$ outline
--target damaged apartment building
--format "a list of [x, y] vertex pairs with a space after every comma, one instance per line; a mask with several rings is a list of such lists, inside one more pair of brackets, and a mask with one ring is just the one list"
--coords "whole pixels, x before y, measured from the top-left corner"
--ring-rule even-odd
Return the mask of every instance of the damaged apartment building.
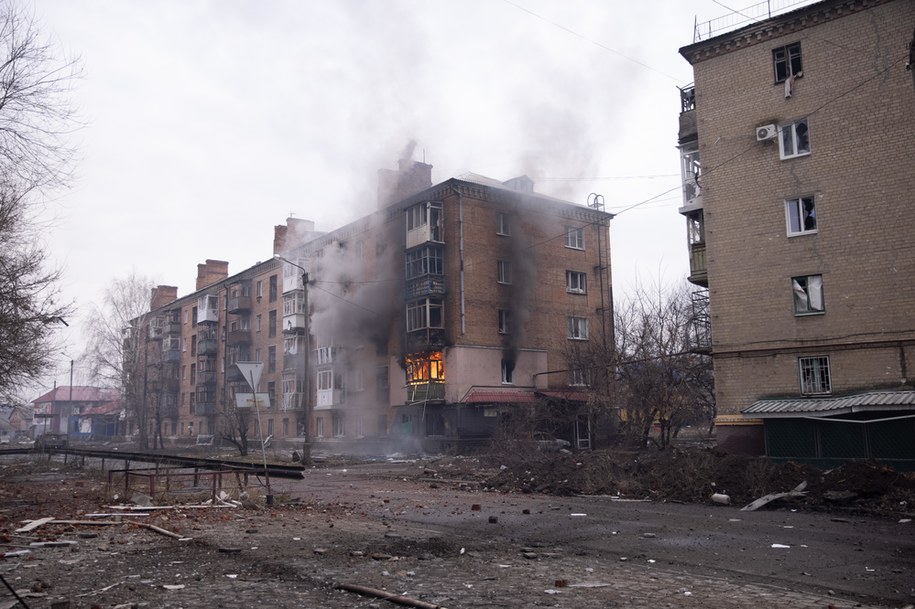
[[915, 467], [915, 258], [911, 249], [915, 232], [913, 152], [915, 113], [911, 59], [915, 21], [915, 4], [910, 0], [823, 0], [725, 32], [716, 28], [723, 20], [697, 25], [695, 42], [679, 51], [693, 67], [695, 85], [683, 90], [679, 137], [684, 179], [684, 214], [689, 229], [690, 281], [706, 289], [711, 338], [708, 345], [714, 364], [718, 444], [728, 450], [831, 465], [847, 459], [875, 458], [905, 468]]
[[198, 266], [197, 291], [180, 299], [172, 286], [154, 288], [151, 312], [136, 320], [150, 379], [145, 399], [159, 415], [147, 418], [150, 431], [183, 442], [200, 435], [223, 437], [237, 418], [237, 393], [251, 392], [235, 363], [262, 362], [260, 417], [251, 417], [249, 437], [347, 450], [358, 445], [369, 451], [459, 448], [489, 439], [511, 415], [545, 404], [563, 415], [550, 431], [579, 447], [591, 445], [594, 419], [587, 407], [592, 368], [575, 354], [612, 340], [609, 213], [536, 193], [532, 180], [523, 176], [503, 183], [473, 173], [432, 185], [431, 165], [404, 159], [397, 170], [380, 171], [377, 210], [332, 232], [318, 233], [311, 221], [293, 218], [275, 228], [272, 258], [230, 277], [226, 262], [211, 260]]

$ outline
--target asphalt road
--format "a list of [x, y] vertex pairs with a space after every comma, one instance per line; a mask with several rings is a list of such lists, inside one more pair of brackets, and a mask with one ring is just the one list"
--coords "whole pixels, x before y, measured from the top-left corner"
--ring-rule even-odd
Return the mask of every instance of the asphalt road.
[[855, 598], [862, 602], [901, 607], [915, 602], [915, 523], [856, 516], [799, 512], [783, 508], [745, 512], [734, 506], [694, 505], [619, 500], [609, 497], [565, 497], [487, 492], [475, 484], [428, 477], [425, 463], [414, 462], [309, 470], [303, 482], [281, 481], [276, 491], [300, 497], [360, 505], [371, 514], [404, 531], [418, 528], [454, 538], [536, 547], [561, 546], [573, 551], [612, 561], [670, 569], [695, 576], [724, 578], [735, 583], [772, 585], [789, 590]]

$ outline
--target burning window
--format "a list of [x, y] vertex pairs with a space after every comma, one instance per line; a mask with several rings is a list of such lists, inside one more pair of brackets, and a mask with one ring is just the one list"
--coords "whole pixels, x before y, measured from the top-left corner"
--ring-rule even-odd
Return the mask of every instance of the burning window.
[[407, 384], [414, 384], [430, 382], [444, 382], [444, 368], [441, 352], [432, 352], [428, 353], [418, 353], [407, 355], [405, 359], [406, 375]]

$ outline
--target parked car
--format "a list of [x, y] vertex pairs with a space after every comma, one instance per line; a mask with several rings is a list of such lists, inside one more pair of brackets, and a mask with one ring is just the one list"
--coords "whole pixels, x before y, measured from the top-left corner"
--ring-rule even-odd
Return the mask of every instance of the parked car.
[[36, 438], [33, 449], [38, 452], [54, 449], [67, 448], [68, 444], [68, 438], [66, 434], [56, 433], [43, 433]]
[[554, 436], [546, 432], [534, 432], [533, 437], [536, 444], [539, 450], [550, 452], [553, 451], [558, 451], [562, 449], [570, 449], [571, 443], [563, 439], [554, 437]]

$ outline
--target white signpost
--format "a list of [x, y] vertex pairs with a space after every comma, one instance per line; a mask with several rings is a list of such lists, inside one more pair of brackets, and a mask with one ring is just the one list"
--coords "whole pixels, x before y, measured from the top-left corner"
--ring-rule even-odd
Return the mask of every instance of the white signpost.
[[[269, 406], [269, 395], [256, 392], [264, 366], [263, 362], [236, 362], [236, 365], [252, 389], [253, 394], [236, 394], [236, 408], [245, 408], [254, 407], [257, 419], [259, 436], [263, 437], [259, 414], [259, 403], [263, 401]], [[266, 505], [272, 505], [273, 500], [266, 460], [265, 443], [261, 440], [262, 455], [265, 472], [265, 480], [267, 488]]]

